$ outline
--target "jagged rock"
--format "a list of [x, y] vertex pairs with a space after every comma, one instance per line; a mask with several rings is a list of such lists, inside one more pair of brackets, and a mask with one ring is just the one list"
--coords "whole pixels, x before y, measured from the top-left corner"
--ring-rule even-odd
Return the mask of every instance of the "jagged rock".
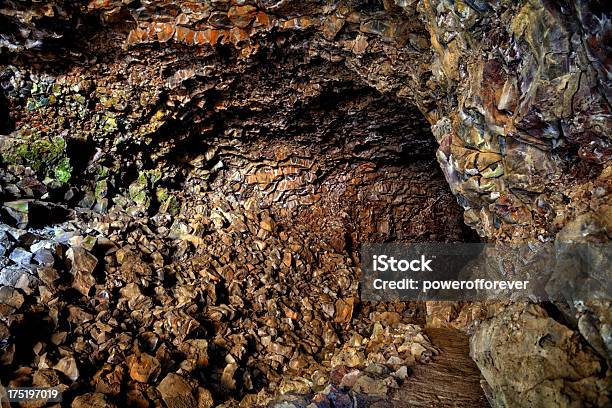
[[353, 386], [353, 390], [358, 393], [362, 393], [367, 395], [382, 396], [386, 396], [390, 388], [396, 388], [398, 387], [394, 380], [390, 377], [380, 379], [374, 378], [369, 375], [360, 375], [355, 381]]
[[8, 252], [10, 248], [12, 245], [7, 233], [4, 231], [0, 230], [0, 256], [4, 257]]
[[54, 282], [60, 278], [58, 271], [50, 267], [45, 266], [37, 268], [37, 273], [42, 282], [49, 287], [55, 287]]
[[73, 281], [72, 286], [86, 297], [95, 283], [95, 279], [92, 274], [98, 262], [97, 258], [83, 248], [79, 247], [70, 247], [66, 254], [71, 263], [71, 267], [70, 272], [73, 276]]
[[55, 259], [52, 252], [50, 250], [44, 249], [40, 249], [34, 253], [32, 257], [32, 258], [38, 265], [45, 266], [51, 266], [55, 263]]
[[71, 405], [72, 408], [113, 408], [117, 406], [108, 399], [104, 394], [99, 393], [95, 393], [88, 393], [81, 395], [77, 396], [73, 401]]
[[32, 271], [27, 267], [16, 265], [10, 265], [0, 270], [0, 285], [5, 285], [24, 290], [28, 295], [37, 285], [37, 278], [32, 275]]
[[20, 308], [24, 301], [24, 297], [20, 292], [13, 288], [8, 286], [2, 286], [0, 289], [0, 304], [7, 305], [17, 309]]
[[[465, 230], [461, 218], [484, 239], [505, 243], [596, 239], [609, 244], [611, 158], [609, 92], [609, 11], [602, 2], [395, 0], [376, 1], [292, 2], [285, 1], [135, 2], [112, 0], [82, 2], [49, 1], [0, 3], [0, 85], [0, 220], [18, 228], [0, 226], [0, 318], [7, 330], [1, 363], [23, 368], [2, 370], [2, 382], [26, 381], [30, 373], [55, 367], [71, 379], [73, 406], [112, 405], [102, 393], [74, 395], [94, 389], [110, 396], [126, 390], [133, 404], [163, 405], [154, 386], [158, 376], [169, 372], [157, 389], [168, 406], [195, 406], [197, 384], [209, 388], [221, 404], [260, 405], [280, 390], [309, 392], [281, 403], [343, 406], [385, 404], [386, 400], [362, 400], [365, 394], [324, 385], [342, 383], [383, 395], [383, 385], [405, 377], [408, 367], [434, 359], [438, 351], [412, 322], [420, 320], [420, 305], [358, 302], [360, 244], [367, 242], [467, 241], [476, 238]], [[565, 320], [563, 325], [530, 306], [487, 314], [487, 305], [427, 305], [429, 323], [463, 328], [473, 334], [474, 355], [489, 382], [493, 400], [521, 405], [569, 402], [602, 404], [606, 382], [582, 360], [609, 367], [612, 322], [608, 302], [555, 302]], [[607, 280], [603, 250], [598, 265], [588, 282]], [[510, 313], [526, 336], [511, 343], [505, 341], [514, 335]], [[555, 280], [562, 287], [578, 278], [571, 269]], [[32, 356], [14, 352], [19, 343], [34, 344]], [[544, 327], [553, 334], [540, 344], [533, 334]], [[499, 350], [523, 352], [522, 366]], [[581, 349], [583, 338], [596, 352]], [[561, 379], [560, 368], [571, 370]]]
[[197, 392], [197, 407], [200, 408], [212, 408], [214, 405], [214, 400], [212, 395], [210, 391], [204, 388], [200, 387], [198, 387]]
[[68, 353], [68, 354], [61, 358], [58, 362], [53, 368], [58, 371], [62, 372], [67, 377], [73, 381], [77, 380], [79, 376], [79, 372], [78, 367], [76, 361], [73, 356]]
[[98, 262], [96, 257], [83, 248], [79, 247], [72, 247], [68, 249], [66, 255], [71, 263], [71, 273], [74, 275], [80, 273], [91, 274], [95, 268]]
[[145, 383], [149, 382], [149, 379], [154, 378], [159, 371], [160, 365], [158, 361], [154, 357], [149, 355], [145, 353], [143, 353], [138, 356], [131, 356], [128, 362], [130, 368], [129, 372], [132, 379], [139, 382]]
[[17, 264], [22, 265], [29, 265], [32, 259], [32, 254], [29, 252], [21, 248], [15, 248], [11, 253], [8, 258]]
[[187, 408], [196, 406], [196, 401], [192, 394], [192, 387], [180, 376], [170, 372], [160, 383], [157, 388], [161, 395], [163, 400], [168, 408]]
[[32, 377], [32, 384], [37, 387], [55, 387], [61, 384], [61, 380], [59, 376], [57, 371], [50, 369], [40, 369], [35, 372]]
[[[595, 406], [604, 406], [610, 403], [606, 394], [606, 380], [601, 374], [601, 364], [598, 357], [587, 347], [582, 344], [579, 337], [573, 331], [554, 320], [538, 305], [517, 305], [507, 307], [490, 319], [481, 323], [470, 342], [471, 355], [481, 370], [494, 395], [494, 406], [515, 406], [519, 407], [542, 406], [551, 406], [568, 407], [581, 401], [587, 401]], [[525, 358], [533, 358], [538, 361], [534, 364], [525, 364]], [[504, 371], [503, 377], [497, 374]]]
[[13, 219], [16, 224], [17, 228], [24, 228], [28, 225], [29, 219], [29, 214], [30, 200], [20, 200], [18, 201], [8, 202], [4, 203], [3, 207], [9, 216]]
[[229, 390], [232, 390], [236, 388], [236, 383], [234, 377], [236, 371], [238, 367], [235, 363], [228, 363], [224, 369], [222, 374], [221, 381], [222, 386]]

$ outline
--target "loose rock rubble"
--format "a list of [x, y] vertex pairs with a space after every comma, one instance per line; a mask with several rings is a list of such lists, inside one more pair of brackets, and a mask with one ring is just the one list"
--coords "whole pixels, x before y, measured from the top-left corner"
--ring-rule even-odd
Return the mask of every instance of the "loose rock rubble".
[[[396, 0], [311, 2], [261, 0], [182, 2], [96, 0], [82, 2], [50, 1], [0, 3], [0, 349], [1, 385], [57, 384], [73, 406], [201, 406], [264, 403], [284, 392], [294, 399], [275, 404], [334, 406], [387, 404], [386, 395], [417, 362], [436, 352], [412, 323], [424, 323], [424, 305], [364, 304], [358, 301], [359, 245], [364, 242], [468, 241], [475, 239], [462, 220], [484, 239], [504, 244], [528, 241], [535, 253], [540, 242], [610, 242], [612, 172], [610, 141], [610, 13], [602, 2]], [[604, 405], [612, 350], [610, 302], [557, 302], [535, 312], [527, 307], [507, 313], [500, 305], [427, 304], [429, 323], [458, 327], [472, 334], [473, 356], [488, 381], [492, 405], [533, 406], [532, 394], [510, 391], [547, 383], [557, 396], [573, 390], [572, 400], [551, 399], [555, 404], [571, 406], [576, 401]], [[508, 333], [500, 328], [515, 318], [522, 328], [534, 322], [571, 340], [573, 347], [587, 347], [585, 364], [570, 381], [561, 372], [541, 372], [537, 360], [524, 360], [530, 380], [506, 386], [516, 363], [504, 353]], [[524, 354], [538, 354], [528, 336], [517, 337], [514, 346]], [[381, 331], [390, 350], [371, 349]], [[554, 346], [560, 362], [572, 350]]]
[[[414, 322], [422, 321], [417, 305], [361, 304], [358, 297], [359, 270], [355, 261], [358, 253], [348, 249], [342, 222], [313, 234], [312, 225], [283, 223], [283, 214], [259, 206], [254, 198], [241, 201], [213, 192], [184, 194], [185, 204], [173, 215], [166, 207], [151, 217], [142, 209], [134, 213], [138, 198], [127, 196], [125, 205], [115, 204], [105, 215], [81, 207], [71, 212], [60, 206], [69, 219], [43, 228], [17, 228], [21, 222], [5, 212], [7, 223], [0, 226], [5, 260], [0, 270], [3, 310], [3, 376], [8, 386], [48, 384], [59, 387], [74, 407], [112, 405], [173, 407], [296, 404], [289, 399], [345, 402], [349, 406], [387, 400], [409, 376], [413, 365], [427, 363], [438, 351]], [[357, 239], [377, 231], [359, 229], [360, 223], [352, 232]], [[369, 185], [356, 186], [347, 198], [368, 190]], [[27, 207], [23, 219], [30, 219]], [[284, 402], [275, 399], [282, 394]]]

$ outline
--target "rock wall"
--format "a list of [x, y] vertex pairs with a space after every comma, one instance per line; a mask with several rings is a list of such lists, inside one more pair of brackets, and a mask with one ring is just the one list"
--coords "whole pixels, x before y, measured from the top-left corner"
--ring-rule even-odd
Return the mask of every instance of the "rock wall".
[[[351, 87], [347, 81], [376, 89], [401, 106], [417, 106], [428, 120], [440, 146], [436, 157], [465, 212], [466, 222], [490, 239], [550, 239], [570, 220], [587, 211], [605, 215], [606, 181], [595, 182], [610, 159], [609, 67], [608, 50], [609, 23], [606, 6], [599, 2], [485, 2], [405, 1], [312, 3], [300, 5], [285, 1], [235, 5], [231, 2], [148, 4], [130, 2], [96, 1], [80, 6], [63, 4], [4, 7], [7, 34], [3, 36], [4, 59], [17, 63], [3, 72], [8, 103], [29, 103], [27, 112], [36, 112], [65, 94], [75, 111], [63, 113], [68, 126], [79, 128], [78, 107], [97, 107], [96, 123], [77, 138], [107, 139], [105, 148], [151, 143], [159, 134], [178, 133], [212, 134], [220, 130], [214, 126], [241, 108], [259, 121], [228, 123], [222, 132], [234, 141], [257, 134], [284, 133], [287, 138], [297, 136], [299, 125], [287, 131], [301, 111], [294, 106], [328, 96], [332, 86]], [[43, 76], [39, 85], [20, 91], [18, 83], [31, 74], [15, 70], [34, 60], [41, 61], [27, 68], [37, 75], [60, 71], [63, 85]], [[9, 131], [28, 117], [17, 109], [11, 115]], [[274, 123], [266, 115], [288, 116], [274, 128], [258, 129], [262, 123]], [[177, 146], [160, 141], [152, 160]], [[185, 120], [191, 120], [198, 129], [184, 130]], [[47, 59], [57, 60], [63, 67], [44, 65]], [[236, 101], [222, 101], [229, 92]], [[60, 181], [68, 177], [55, 168]], [[247, 100], [260, 103], [257, 111]], [[256, 82], [261, 86], [248, 90]]]
[[[612, 236], [610, 110], [610, 9], [601, 1], [409, 1], [273, 1], [148, 2], [97, 0], [88, 2], [7, 3], [0, 6], [1, 85], [0, 136], [4, 214], [16, 227], [36, 226], [38, 216], [29, 207], [43, 206], [42, 218], [50, 215], [50, 202], [61, 203], [54, 213], [62, 220], [64, 208], [84, 208], [100, 213], [117, 211], [130, 217], [175, 217], [161, 227], [182, 239], [177, 254], [186, 254], [204, 238], [204, 218], [212, 229], [225, 228], [233, 219], [225, 214], [243, 210], [243, 202], [264, 210], [283, 225], [299, 225], [318, 232], [333, 250], [356, 260], [361, 241], [473, 240], [457, 221], [459, 210], [445, 189], [444, 178], [462, 209], [465, 222], [487, 241], [537, 243], [560, 240], [608, 242]], [[603, 403], [611, 348], [609, 303], [569, 301], [534, 310], [515, 306], [469, 307], [429, 319], [471, 328], [473, 357], [485, 375], [498, 406], [534, 406], [534, 390], [551, 389], [551, 398], [538, 404]], [[553, 336], [554, 361], [562, 361], [570, 348], [585, 348], [582, 364], [569, 379], [561, 372], [533, 371], [533, 379], [511, 382], [516, 365], [503, 352], [511, 344], [520, 353], [538, 355], [529, 336], [518, 337], [502, 331], [509, 314], [520, 316], [520, 325], [543, 327], [542, 337]], [[231, 197], [230, 204], [217, 204], [218, 197]], [[541, 360], [528, 360], [529, 367], [540, 367]]]
[[[465, 220], [483, 236], [502, 241], [608, 242], [610, 238], [610, 138], [607, 130], [610, 126], [609, 47], [604, 39], [610, 35], [609, 11], [602, 2], [550, 2], [528, 1], [515, 4], [501, 2], [481, 3], [421, 2], [419, 10], [425, 15], [434, 55], [431, 67], [433, 85], [440, 93], [453, 96], [443, 100], [428, 117], [440, 146], [437, 157], [451, 187], [465, 210]], [[492, 389], [494, 406], [569, 406], [588, 400], [597, 407], [608, 403], [599, 399], [606, 387], [600, 382], [610, 358], [610, 322], [610, 302], [584, 302], [568, 299], [549, 308], [550, 316], [541, 308], [535, 313], [530, 309], [485, 306], [484, 323], [473, 330], [472, 355]], [[470, 308], [462, 313], [455, 311], [460, 326], [483, 317]], [[583, 348], [586, 342], [598, 352], [582, 361], [572, 354]], [[568, 325], [583, 336], [576, 336], [563, 325]], [[443, 320], [451, 320], [444, 305]], [[586, 392], [582, 386], [601, 391]], [[563, 279], [584, 279], [569, 275]], [[537, 343], [530, 336], [539, 336]]]

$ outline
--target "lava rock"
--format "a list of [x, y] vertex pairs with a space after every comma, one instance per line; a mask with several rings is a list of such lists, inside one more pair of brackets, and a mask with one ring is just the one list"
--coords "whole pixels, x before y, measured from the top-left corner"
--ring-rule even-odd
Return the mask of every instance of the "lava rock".
[[168, 408], [190, 408], [196, 406], [196, 401], [192, 393], [193, 392], [192, 388], [186, 380], [179, 375], [170, 372], [160, 383], [157, 388], [163, 400]]

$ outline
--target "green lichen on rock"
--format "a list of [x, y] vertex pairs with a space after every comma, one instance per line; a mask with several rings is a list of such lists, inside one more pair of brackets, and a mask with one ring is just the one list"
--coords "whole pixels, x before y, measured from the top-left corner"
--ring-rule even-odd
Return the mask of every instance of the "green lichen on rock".
[[115, 114], [110, 112], [105, 111], [102, 113], [94, 115], [94, 121], [98, 129], [106, 134], [110, 134], [118, 130], [119, 127], [117, 118]]
[[144, 170], [140, 172], [136, 180], [129, 185], [128, 192], [129, 197], [137, 206], [149, 209], [151, 202], [151, 197], [155, 197], [160, 206], [168, 209], [173, 207], [173, 211], [178, 211], [178, 203], [174, 197], [164, 188], [159, 188], [155, 189], [162, 177], [162, 172], [158, 169], [153, 169], [149, 170]]
[[178, 214], [180, 210], [180, 204], [176, 197], [169, 192], [167, 188], [157, 188], [156, 191], [156, 196], [157, 200], [160, 205], [159, 208], [159, 213], [168, 213], [172, 215]]
[[40, 173], [63, 183], [67, 183], [70, 179], [72, 174], [72, 167], [69, 159], [66, 155], [66, 143], [63, 137], [59, 136], [49, 138], [45, 137], [41, 137], [36, 134], [33, 134], [7, 147], [0, 155], [2, 162], [9, 164], [15, 164], [27, 166]]
[[20, 164], [28, 165], [37, 171], [41, 169], [43, 165], [56, 161], [63, 155], [65, 147], [65, 140], [61, 137], [56, 137], [51, 139], [39, 139], [30, 141], [26, 141], [18, 145], [14, 153], [14, 160]]
[[114, 131], [117, 130], [117, 122], [115, 118], [113, 117], [108, 116], [104, 118], [104, 122], [103, 129], [109, 133]]
[[64, 156], [55, 167], [54, 172], [55, 178], [59, 181], [63, 183], [67, 183], [71, 177], [72, 167], [68, 158]]
[[106, 197], [108, 190], [108, 183], [106, 179], [96, 182], [96, 183], [94, 195], [95, 195], [96, 199], [101, 199]]
[[99, 165], [97, 169], [97, 178], [101, 179], [109, 176], [109, 168], [101, 165]]
[[128, 191], [130, 199], [137, 205], [148, 209], [150, 202], [148, 190], [149, 183], [148, 178], [146, 172], [140, 172], [138, 178], [129, 186]]
[[161, 170], [157, 169], [152, 169], [154, 170], [149, 170], [145, 172], [146, 176], [149, 180], [151, 184], [152, 188], [153, 186], [154, 188], [161, 179], [162, 175]]

